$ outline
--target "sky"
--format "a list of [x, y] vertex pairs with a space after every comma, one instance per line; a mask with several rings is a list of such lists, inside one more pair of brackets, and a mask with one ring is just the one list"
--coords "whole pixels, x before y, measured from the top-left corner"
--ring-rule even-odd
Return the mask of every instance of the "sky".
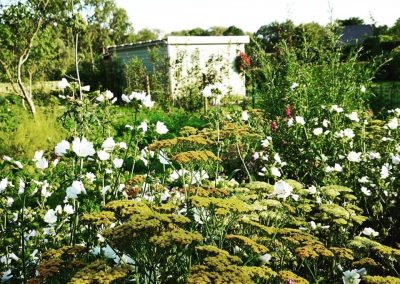
[[198, 27], [206, 29], [212, 26], [221, 26], [226, 27], [234, 25], [248, 32], [255, 32], [263, 25], [276, 21], [281, 22], [290, 19], [296, 24], [311, 22], [316, 22], [323, 25], [329, 23], [331, 19], [346, 19], [350, 17], [359, 17], [369, 24], [375, 22], [379, 25], [385, 25], [392, 26], [398, 17], [400, 19], [400, 0], [273, 0], [155, 0], [116, 0], [118, 6], [125, 8], [136, 31], [145, 28], [158, 29], [166, 33], [186, 29], [190, 29]]

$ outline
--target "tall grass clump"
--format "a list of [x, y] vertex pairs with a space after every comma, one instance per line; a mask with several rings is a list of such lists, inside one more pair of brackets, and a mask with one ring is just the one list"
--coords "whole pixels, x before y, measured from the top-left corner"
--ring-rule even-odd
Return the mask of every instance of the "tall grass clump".
[[13, 123], [12, 128], [8, 127], [8, 129], [1, 130], [2, 133], [0, 137], [0, 155], [5, 155], [12, 156], [16, 158], [24, 158], [31, 159], [37, 149], [47, 150], [53, 147], [59, 141], [65, 138], [66, 134], [64, 129], [60, 125], [57, 120], [58, 114], [54, 111], [45, 111], [39, 108], [36, 116], [33, 119], [32, 116], [22, 109], [18, 114], [18, 120], [14, 119], [10, 119]]

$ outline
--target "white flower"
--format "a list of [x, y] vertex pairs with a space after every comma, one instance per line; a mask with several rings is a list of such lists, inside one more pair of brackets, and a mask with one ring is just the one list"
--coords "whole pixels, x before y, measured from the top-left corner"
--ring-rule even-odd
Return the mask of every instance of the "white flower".
[[391, 154], [391, 159], [393, 164], [396, 165], [400, 164], [400, 157], [396, 155]]
[[266, 254], [259, 256], [259, 258], [258, 258], [261, 262], [263, 264], [269, 263], [272, 257], [270, 254], [266, 253]]
[[352, 129], [348, 128], [347, 128], [343, 131], [343, 135], [348, 138], [351, 139], [355, 137], [354, 131]]
[[11, 157], [4, 155], [3, 158], [4, 161], [7, 161], [9, 162], [13, 159]]
[[203, 97], [207, 98], [212, 96], [212, 87], [211, 85], [207, 85], [203, 90], [202, 93]]
[[315, 222], [313, 221], [311, 221], [310, 224], [311, 229], [313, 230], [317, 229], [317, 226]]
[[293, 189], [289, 184], [282, 180], [279, 181], [274, 184], [274, 190], [272, 194], [273, 196], [274, 194], [277, 198], [286, 199], [292, 194], [292, 191]]
[[334, 171], [338, 172], [342, 172], [343, 170], [342, 166], [340, 164], [336, 163], [335, 163], [334, 167]]
[[61, 81], [58, 82], [57, 87], [60, 89], [64, 89], [70, 86], [69, 82], [64, 78], [62, 78]]
[[14, 201], [15, 200], [11, 197], [7, 197], [7, 200], [6, 201], [7, 207], [11, 207], [13, 205]]
[[74, 212], [74, 207], [72, 205], [68, 204], [67, 203], [64, 207], [64, 209], [63, 209], [65, 213], [68, 213], [66, 214], [70, 215], [74, 214], [75, 210]]
[[66, 189], [67, 198], [75, 199], [78, 198], [78, 194], [86, 194], [86, 191], [82, 182], [83, 181], [74, 181], [71, 186]]
[[164, 165], [169, 165], [170, 163], [166, 156], [164, 152], [160, 150], [160, 152], [158, 156], [160, 163]]
[[376, 159], [380, 159], [381, 157], [380, 153], [378, 152], [369, 152], [368, 154], [368, 158], [372, 160]]
[[113, 151], [114, 147], [115, 149], [116, 144], [113, 138], [112, 137], [109, 137], [103, 142], [102, 146], [103, 150], [109, 152]]
[[328, 128], [330, 122], [326, 119], [324, 119], [322, 123], [322, 125], [326, 128]]
[[150, 94], [146, 96], [145, 96], [142, 101], [143, 106], [148, 108], [152, 108], [153, 107], [155, 102], [151, 100], [151, 98]]
[[111, 91], [107, 90], [106, 89], [105, 96], [106, 98], [110, 100], [114, 97], [114, 95]]
[[119, 148], [122, 149], [127, 149], [127, 144], [125, 142], [121, 142], [119, 143], [118, 144]]
[[8, 183], [8, 178], [5, 178], [1, 180], [0, 183], [0, 193], [4, 191], [7, 187]]
[[292, 118], [290, 118], [287, 123], [288, 127], [292, 127], [294, 123], [294, 119]]
[[166, 126], [163, 122], [157, 121], [156, 126], [156, 132], [161, 135], [164, 134], [166, 134], [168, 132], [168, 128]]
[[52, 209], [49, 209], [46, 213], [44, 217], [44, 221], [49, 224], [53, 224], [57, 222], [57, 220], [56, 211]]
[[389, 175], [389, 166], [388, 164], [384, 164], [381, 168], [380, 175], [381, 175], [381, 179], [385, 179], [389, 177], [390, 173]]
[[96, 152], [93, 147], [93, 143], [86, 141], [88, 140], [84, 137], [81, 138], [83, 139], [77, 138], [75, 138], [72, 143], [72, 149], [76, 154], [79, 157], [85, 157], [94, 155]]
[[313, 134], [317, 136], [321, 135], [323, 133], [323, 129], [321, 128], [316, 128], [313, 130]]
[[43, 170], [47, 168], [48, 168], [48, 160], [42, 157], [41, 159], [40, 157], [40, 159], [36, 161], [36, 167], [41, 170]]
[[102, 150], [98, 150], [100, 151], [97, 151], [97, 154], [100, 160], [103, 161], [108, 160], [110, 158], [110, 154], [107, 152]]
[[142, 129], [142, 132], [145, 133], [146, 133], [148, 129], [148, 125], [146, 121], [143, 121], [138, 127], [138, 129]]
[[68, 141], [64, 140], [63, 140], [57, 144], [55, 148], [55, 153], [57, 156], [61, 156], [65, 155], [70, 148], [70, 143]]
[[121, 96], [122, 101], [127, 102], [125, 103], [130, 103], [131, 101], [131, 100], [127, 95], [123, 94]]
[[146, 95], [146, 93], [144, 92], [132, 92], [130, 96], [129, 95], [129, 99], [135, 99], [139, 101], [141, 101], [145, 99]]
[[115, 168], [121, 168], [123, 164], [123, 159], [116, 158], [113, 160], [113, 164]]
[[311, 186], [308, 188], [308, 192], [312, 195], [316, 194], [317, 192], [317, 190], [315, 186], [313, 186], [315, 185]]
[[87, 86], [82, 86], [81, 89], [83, 91], [89, 92], [90, 90], [90, 85], [85, 85]]
[[272, 167], [271, 169], [271, 173], [273, 176], [280, 177], [281, 175], [281, 173], [277, 167]]
[[2, 276], [0, 280], [1, 283], [3, 283], [7, 282], [13, 277], [11, 269], [10, 269], [6, 271], [5, 271]]
[[348, 114], [345, 115], [351, 120], [357, 122], [359, 122], [359, 120], [357, 112], [353, 111], [352, 113]]
[[111, 190], [111, 188], [108, 184], [107, 186], [103, 187], [101, 191], [101, 194], [104, 195], [109, 191]]
[[392, 118], [387, 125], [390, 128], [388, 129], [392, 129], [393, 130], [398, 128], [398, 120], [395, 116], [395, 118]]
[[361, 152], [356, 152], [352, 151], [348, 153], [347, 158], [350, 162], [360, 162], [361, 160]]
[[361, 187], [361, 191], [367, 196], [370, 196], [371, 195], [371, 191], [369, 190], [365, 187]]
[[350, 270], [343, 272], [343, 275], [345, 276], [342, 277], [343, 281], [344, 284], [357, 284], [361, 282], [360, 275], [357, 271], [357, 270], [353, 269], [355, 270], [348, 271]]
[[367, 227], [362, 231], [362, 235], [363, 234], [370, 237], [375, 237], [379, 235], [380, 234], [373, 229], [369, 227]]
[[366, 92], [366, 87], [363, 85], [361, 85], [360, 90], [363, 94], [364, 93]]
[[92, 172], [87, 172], [85, 176], [88, 181], [90, 182], [88, 183], [93, 183], [96, 179], [95, 173], [94, 175]]
[[23, 166], [21, 162], [19, 161], [14, 161], [14, 163], [19, 169], [23, 169]]
[[300, 116], [296, 116], [295, 119], [296, 123], [301, 125], [305, 125], [306, 122], [305, 122], [304, 118]]
[[249, 117], [248, 112], [247, 111], [243, 111], [241, 117], [242, 121], [248, 121]]
[[19, 178], [20, 185], [19, 186], [18, 194], [23, 194], [25, 190], [25, 183], [22, 178]]
[[290, 89], [293, 90], [299, 86], [299, 84], [295, 82], [291, 85]]
[[344, 111], [343, 108], [339, 107], [336, 105], [332, 105], [330, 110], [333, 111], [338, 112], [336, 113], [340, 113]]
[[268, 136], [268, 137], [265, 138], [267, 139], [261, 140], [261, 146], [265, 148], [267, 148], [270, 144], [270, 140], [271, 142], [272, 138]]
[[96, 101], [101, 102], [103, 102], [105, 100], [105, 96], [101, 94], [101, 96], [100, 94], [97, 98], [96, 96]]

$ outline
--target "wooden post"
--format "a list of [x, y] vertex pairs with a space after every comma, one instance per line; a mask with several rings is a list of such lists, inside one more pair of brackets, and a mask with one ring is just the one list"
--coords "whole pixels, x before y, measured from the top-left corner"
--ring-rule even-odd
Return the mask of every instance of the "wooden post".
[[146, 87], [147, 95], [150, 95], [150, 84], [149, 77], [150, 76], [146, 75]]

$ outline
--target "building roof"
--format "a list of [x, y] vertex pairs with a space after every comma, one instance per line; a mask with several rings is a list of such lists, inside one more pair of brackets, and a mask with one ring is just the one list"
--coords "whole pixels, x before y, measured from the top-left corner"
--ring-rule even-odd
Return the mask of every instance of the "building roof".
[[163, 44], [172, 45], [189, 45], [193, 44], [197, 45], [226, 44], [240, 44], [249, 43], [249, 36], [169, 36], [165, 39], [144, 42], [132, 43], [110, 46], [106, 47], [108, 51], [118, 51], [127, 49], [131, 49], [147, 47], [158, 45], [165, 45]]
[[374, 29], [372, 25], [348, 25], [350, 26], [345, 26], [342, 37], [341, 38], [342, 42], [354, 44], [357, 42], [362, 43], [365, 39], [366, 38], [370, 36], [373, 36]]

